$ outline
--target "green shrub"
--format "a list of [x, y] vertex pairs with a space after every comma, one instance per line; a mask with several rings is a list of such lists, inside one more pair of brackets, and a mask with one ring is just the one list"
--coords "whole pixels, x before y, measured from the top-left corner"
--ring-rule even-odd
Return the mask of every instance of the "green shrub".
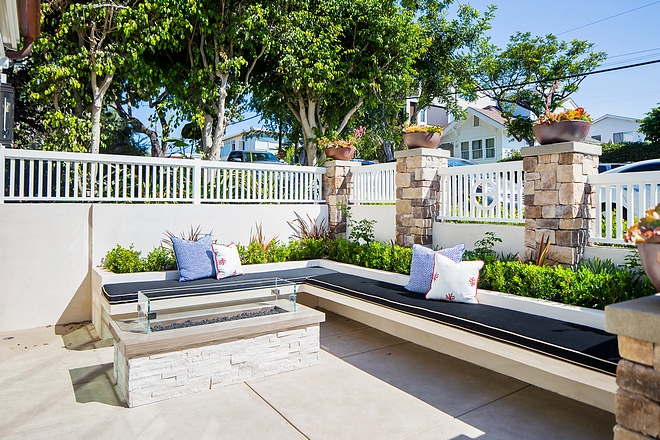
[[162, 246], [153, 249], [147, 256], [143, 266], [146, 271], [161, 271], [172, 270], [177, 268], [175, 257], [173, 251]]
[[104, 265], [106, 269], [115, 273], [126, 273], [141, 272], [145, 270], [145, 264], [141, 256], [141, 252], [134, 249], [134, 245], [130, 245], [128, 249], [118, 245], [106, 254]]
[[280, 244], [274, 239], [270, 244], [266, 250], [267, 262], [271, 263], [288, 261], [290, 253], [288, 246], [285, 244]]
[[599, 162], [604, 163], [613, 163], [634, 162], [643, 160], [660, 158], [660, 144], [656, 143], [640, 142], [625, 142], [627, 143], [613, 144], [602, 144], [602, 154], [599, 159]]
[[239, 244], [237, 246], [238, 253], [242, 264], [262, 264], [268, 262], [268, 257], [267, 252], [261, 244], [253, 240], [247, 247]]
[[327, 251], [326, 240], [319, 238], [303, 238], [305, 239], [291, 241], [288, 245], [289, 255], [289, 260], [295, 261], [325, 258]]

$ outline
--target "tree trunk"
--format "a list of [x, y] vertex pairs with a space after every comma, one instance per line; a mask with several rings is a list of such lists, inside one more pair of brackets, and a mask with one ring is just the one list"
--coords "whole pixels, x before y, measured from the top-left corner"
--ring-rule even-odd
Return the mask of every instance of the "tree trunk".
[[100, 78], [100, 81], [93, 69], [91, 73], [92, 97], [91, 122], [92, 120], [90, 153], [94, 154], [98, 154], [100, 150], [100, 144], [101, 124], [100, 120], [103, 108], [104, 97], [112, 81], [114, 74], [108, 74]]

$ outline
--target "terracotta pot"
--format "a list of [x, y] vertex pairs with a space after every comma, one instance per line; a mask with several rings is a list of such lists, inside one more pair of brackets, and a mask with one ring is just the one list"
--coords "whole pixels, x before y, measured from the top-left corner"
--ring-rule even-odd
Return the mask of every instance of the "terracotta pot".
[[331, 158], [337, 160], [343, 160], [347, 161], [352, 159], [355, 153], [355, 149], [347, 147], [342, 147], [338, 148], [328, 148], [324, 149], [326, 157]]
[[552, 124], [541, 124], [533, 126], [534, 135], [540, 144], [543, 145], [564, 142], [582, 142], [587, 136], [591, 126], [591, 122], [580, 120], [574, 120], [570, 121], [562, 121]]
[[655, 243], [643, 242], [637, 244], [637, 247], [643, 267], [646, 273], [656, 290], [660, 291], [660, 243]]
[[408, 148], [435, 148], [439, 145], [441, 138], [441, 133], [419, 132], [412, 133], [403, 133], [403, 140], [405, 144]]

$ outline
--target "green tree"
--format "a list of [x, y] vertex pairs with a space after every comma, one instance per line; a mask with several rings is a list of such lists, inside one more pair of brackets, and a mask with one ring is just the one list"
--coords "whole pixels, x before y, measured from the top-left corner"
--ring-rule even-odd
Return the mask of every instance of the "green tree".
[[[496, 101], [508, 122], [507, 127], [509, 134], [519, 141], [526, 140], [529, 144], [533, 144], [532, 121], [528, 117], [516, 117], [515, 112], [519, 109], [525, 109], [537, 116], [544, 113], [547, 99], [551, 111], [561, 105], [564, 100], [577, 91], [586, 74], [594, 70], [606, 57], [605, 52], [594, 52], [592, 43], [582, 40], [560, 41], [551, 33], [543, 37], [534, 37], [529, 33], [516, 32], [504, 51], [489, 43], [483, 43], [477, 55], [482, 61], [475, 77], [477, 90]], [[557, 80], [562, 81], [557, 88], [551, 88]]]
[[647, 141], [654, 143], [660, 143], [660, 106], [650, 110], [643, 119], [640, 120], [640, 126], [639, 131], [645, 135]]
[[239, 119], [245, 107], [248, 88], [254, 68], [268, 47], [270, 29], [266, 21], [266, 11], [258, 1], [242, 0], [203, 0], [179, 3], [183, 27], [181, 50], [167, 54], [171, 70], [166, 79], [166, 89], [171, 94], [178, 109], [191, 120], [199, 125], [201, 133], [201, 146], [206, 159], [219, 160], [226, 126], [231, 122]]
[[342, 133], [355, 113], [363, 106], [376, 107], [382, 97], [389, 97], [399, 90], [410, 90], [413, 74], [413, 63], [419, 54], [420, 31], [413, 21], [413, 14], [402, 9], [389, 0], [328, 0], [323, 2], [307, 1], [290, 2], [287, 7], [281, 7], [272, 35], [272, 43], [254, 84], [254, 94], [261, 105], [268, 109], [286, 108], [301, 125], [308, 165], [316, 164], [317, 146], [315, 139], [331, 131], [338, 135]]

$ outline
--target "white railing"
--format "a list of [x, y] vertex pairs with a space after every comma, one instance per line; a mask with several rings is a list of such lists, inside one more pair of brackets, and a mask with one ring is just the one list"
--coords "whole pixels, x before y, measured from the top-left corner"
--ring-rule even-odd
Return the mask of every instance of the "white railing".
[[4, 187], [0, 195], [0, 202], [99, 202], [206, 203], [323, 203], [321, 187], [324, 168], [203, 161], [199, 159], [194, 160], [87, 154], [7, 149], [0, 147], [0, 180]]
[[601, 174], [588, 176], [587, 182], [591, 185], [594, 192], [596, 212], [594, 225], [589, 235], [589, 241], [596, 243], [614, 243], [623, 244], [623, 235], [627, 226], [631, 226], [634, 222], [643, 217], [646, 210], [656, 206], [660, 201], [660, 172], [646, 172]]
[[351, 203], [395, 203], [396, 199], [395, 173], [396, 169], [396, 163], [385, 163], [376, 165], [356, 166], [351, 167], [352, 180]]
[[437, 207], [437, 220], [457, 220], [514, 223], [524, 223], [523, 180], [522, 161], [453, 167], [438, 170], [438, 177], [440, 185], [440, 191]]

